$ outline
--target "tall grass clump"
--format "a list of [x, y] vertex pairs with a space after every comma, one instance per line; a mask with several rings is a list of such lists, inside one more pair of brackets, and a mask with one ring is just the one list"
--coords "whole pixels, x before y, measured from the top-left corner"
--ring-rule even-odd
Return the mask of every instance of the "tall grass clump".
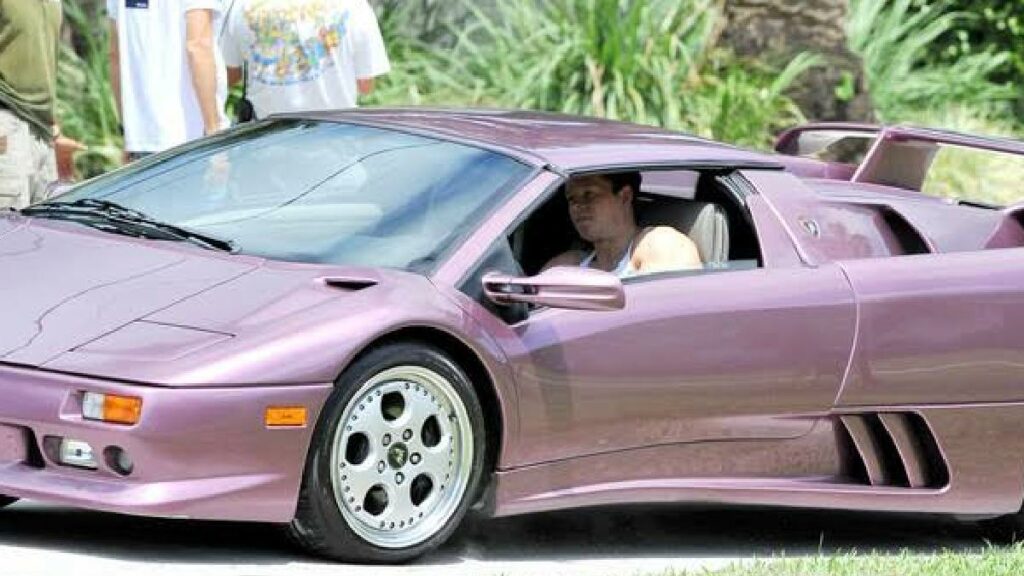
[[[947, 0], [925, 3], [913, 0], [851, 0], [847, 30], [851, 49], [862, 57], [875, 110], [880, 120], [890, 123], [911, 123], [971, 133], [1020, 138], [1023, 131], [1013, 114], [1013, 103], [1022, 87], [990, 80], [1007, 66], [1011, 54], [994, 50], [964, 54], [954, 61], [941, 61], [934, 52], [940, 37], [947, 36], [965, 23], [971, 15], [949, 10], [952, 4]], [[1024, 198], [1019, 182], [1024, 178], [1024, 160], [1007, 155], [944, 147], [936, 158], [922, 191], [934, 195], [1006, 205]]]
[[443, 95], [439, 94], [428, 76], [434, 53], [449, 49], [453, 39], [448, 30], [456, 28], [463, 18], [457, 16], [458, 8], [452, 0], [378, 0], [375, 4], [377, 8], [378, 21], [391, 65], [391, 72], [376, 79], [376, 88], [372, 94], [360, 101], [372, 105], [415, 105], [427, 103], [441, 103]]
[[88, 149], [76, 155], [75, 165], [78, 175], [86, 178], [103, 173], [119, 165], [123, 146], [110, 78], [108, 50], [108, 30], [106, 26], [96, 26], [96, 15], [90, 15], [83, 5], [87, 3], [80, 0], [65, 0], [63, 5], [66, 21], [76, 33], [75, 39], [81, 54], [62, 42], [58, 68], [56, 113], [64, 133], [86, 145]]
[[798, 106], [786, 93], [792, 84], [799, 81], [800, 76], [809, 69], [822, 64], [821, 57], [808, 54], [797, 55], [781, 71], [763, 63], [734, 61], [727, 53], [720, 53], [700, 74], [700, 84], [693, 87], [681, 96], [688, 116], [677, 127], [705, 137], [740, 145], [770, 149], [774, 141], [773, 135], [783, 129], [805, 122], [806, 118]]
[[533, 109], [618, 119], [678, 129], [746, 145], [768, 146], [772, 130], [803, 119], [798, 110], [784, 94], [786, 87], [816, 61], [810, 57], [798, 58], [782, 71], [735, 60], [711, 46], [720, 16], [717, 0], [523, 0], [519, 2], [499, 2], [482, 7], [471, 0], [460, 0], [467, 17], [457, 25], [448, 25], [451, 46], [415, 45], [411, 62], [397, 65], [395, 75], [376, 98], [379, 103], [441, 104]]
[[120, 166], [123, 140], [120, 134], [117, 111], [114, 102], [114, 91], [110, 81], [109, 34], [105, 26], [95, 26], [96, 16], [87, 11], [84, 0], [66, 0], [63, 6], [67, 22], [75, 33], [78, 52], [70, 45], [61, 43], [57, 67], [57, 90], [56, 113], [61, 129], [71, 137], [82, 142], [89, 149], [76, 155], [75, 168], [79, 176], [90, 177]]
[[966, 55], [950, 63], [935, 63], [933, 52], [939, 38], [955, 29], [966, 16], [949, 10], [949, 2], [939, 2], [921, 6], [913, 0], [851, 0], [847, 31], [850, 48], [862, 57], [875, 110], [881, 120], [888, 122], [916, 120], [919, 115], [952, 106], [964, 106], [978, 111], [980, 116], [1012, 118], [1011, 103], [1017, 96], [1017, 88], [1008, 84], [997, 84], [989, 79], [1008, 63], [1011, 55], [1005, 52], [988, 51]]

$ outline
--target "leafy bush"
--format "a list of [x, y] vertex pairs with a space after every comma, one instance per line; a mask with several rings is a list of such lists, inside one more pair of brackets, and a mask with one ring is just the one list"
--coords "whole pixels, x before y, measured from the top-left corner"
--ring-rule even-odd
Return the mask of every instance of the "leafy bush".
[[850, 14], [847, 29], [851, 49], [863, 59], [872, 99], [879, 117], [884, 121], [898, 121], [913, 118], [922, 111], [941, 110], [951, 105], [969, 106], [988, 116], [995, 114], [1009, 118], [1010, 103], [1018, 96], [1013, 84], [997, 84], [991, 80], [994, 74], [1010, 60], [1010, 53], [993, 51], [970, 54], [948, 63], [934, 63], [932, 57], [936, 40], [954, 30], [967, 17], [962, 13], [948, 11], [948, 2], [935, 2], [920, 8], [914, 0], [850, 0]]
[[[804, 71], [821, 62], [812, 56], [799, 56], [780, 71], [755, 61], [740, 60], [711, 46], [720, 17], [718, 0], [523, 0], [519, 2], [476, 2], [469, 0], [375, 0], [394, 71], [381, 79], [369, 103], [393, 105], [418, 104], [527, 108], [607, 117], [663, 126], [743, 145], [770, 147], [772, 132], [805, 119], [785, 93]], [[880, 119], [1010, 134], [1019, 129], [1009, 118], [1009, 103], [1024, 92], [996, 82], [1014, 59], [1001, 42], [975, 43], [949, 61], [936, 57], [935, 43], [994, 17], [1016, 35], [1020, 24], [1002, 6], [973, 15], [952, 10], [955, 6], [975, 9], [981, 0], [852, 0], [848, 29], [852, 49], [863, 57]], [[94, 175], [118, 165], [121, 144], [109, 79], [106, 30], [93, 0], [65, 0], [66, 18], [75, 33], [77, 52], [64, 46], [58, 81], [58, 115], [67, 133], [91, 147], [78, 157], [77, 166], [83, 176]]]
[[106, 26], [97, 26], [98, 17], [86, 9], [87, 0], [65, 0], [63, 5], [66, 20], [73, 29], [78, 52], [69, 45], [62, 44], [58, 68], [58, 77], [56, 113], [63, 130], [68, 136], [85, 144], [89, 149], [77, 154], [75, 164], [78, 175], [86, 178], [100, 174], [119, 165], [123, 146], [110, 78], [108, 51], [108, 30]]
[[[950, 0], [946, 3], [952, 9], [966, 15], [953, 29], [937, 39], [936, 49], [932, 51], [931, 59], [935, 62], [954, 62], [968, 55], [989, 52], [1006, 52], [1010, 54], [1009, 61], [995, 71], [995, 79], [1002, 81], [1013, 81], [1019, 85], [1024, 82], [1024, 4], [1018, 0], [1011, 0], [997, 3], [990, 0]], [[1019, 120], [1024, 121], [1024, 91], [1020, 91], [1017, 102], [1017, 112]], [[923, 5], [936, 4], [935, 0], [918, 0]]]
[[[971, 15], [950, 10], [954, 3], [942, 1], [888, 0], [852, 0], [848, 31], [851, 48], [862, 56], [876, 113], [884, 122], [905, 122], [969, 133], [1020, 137], [1021, 126], [1012, 115], [1012, 101], [1019, 96], [1017, 86], [994, 81], [1011, 59], [1011, 54], [993, 47], [946, 61], [935, 58], [936, 42], [971, 20]], [[963, 198], [1003, 205], [1018, 201], [1022, 194], [1018, 184], [1024, 177], [1024, 161], [1007, 155], [977, 152], [955, 148], [945, 148], [937, 156], [923, 192], [940, 196]]]
[[768, 146], [772, 130], [802, 120], [799, 110], [783, 94], [786, 87], [817, 60], [803, 55], [781, 72], [750, 63], [740, 62], [710, 47], [719, 14], [714, 0], [652, 0], [645, 2], [618, 0], [529, 0], [498, 3], [486, 10], [469, 0], [461, 0], [469, 17], [457, 26], [447, 26], [454, 45], [404, 44], [407, 60], [397, 62], [391, 77], [383, 81], [376, 103], [417, 103], [525, 108], [606, 117], [681, 129], [746, 145]]

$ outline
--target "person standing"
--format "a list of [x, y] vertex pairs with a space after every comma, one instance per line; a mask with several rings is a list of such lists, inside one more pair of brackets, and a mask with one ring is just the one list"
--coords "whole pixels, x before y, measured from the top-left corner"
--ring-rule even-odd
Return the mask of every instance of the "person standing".
[[108, 15], [111, 19], [111, 76], [124, 130], [125, 148], [129, 160], [166, 149], [221, 130], [229, 125], [223, 110], [227, 92], [226, 73], [216, 40], [216, 29], [222, 18], [222, 0], [107, 0]]
[[390, 65], [375, 13], [367, 0], [229, 0], [229, 9], [221, 42], [232, 85], [247, 68], [246, 91], [258, 117], [279, 113], [356, 107], [359, 94], [368, 95], [373, 89], [374, 78], [388, 72]]
[[74, 151], [82, 148], [79, 143], [62, 136], [54, 114], [56, 95], [56, 74], [59, 34], [62, 21], [62, 6], [59, 0], [0, 0], [0, 208], [21, 208], [46, 198], [50, 184], [58, 179], [71, 180], [73, 171], [72, 158]]

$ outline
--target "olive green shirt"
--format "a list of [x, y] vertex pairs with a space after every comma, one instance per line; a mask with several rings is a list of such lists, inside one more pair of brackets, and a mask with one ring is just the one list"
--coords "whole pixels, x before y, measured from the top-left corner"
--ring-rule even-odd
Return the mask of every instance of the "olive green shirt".
[[39, 136], [47, 141], [51, 140], [56, 95], [57, 55], [62, 13], [61, 0], [0, 0], [0, 106], [8, 109], [29, 124]]

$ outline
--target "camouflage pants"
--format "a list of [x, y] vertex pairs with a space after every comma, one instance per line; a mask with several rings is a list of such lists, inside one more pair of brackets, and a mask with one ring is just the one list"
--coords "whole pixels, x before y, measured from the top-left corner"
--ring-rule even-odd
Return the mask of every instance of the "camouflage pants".
[[10, 207], [21, 208], [45, 199], [48, 194], [50, 185], [58, 179], [54, 152], [48, 143], [37, 137], [32, 131], [30, 125], [7, 110], [0, 108], [0, 210]]

